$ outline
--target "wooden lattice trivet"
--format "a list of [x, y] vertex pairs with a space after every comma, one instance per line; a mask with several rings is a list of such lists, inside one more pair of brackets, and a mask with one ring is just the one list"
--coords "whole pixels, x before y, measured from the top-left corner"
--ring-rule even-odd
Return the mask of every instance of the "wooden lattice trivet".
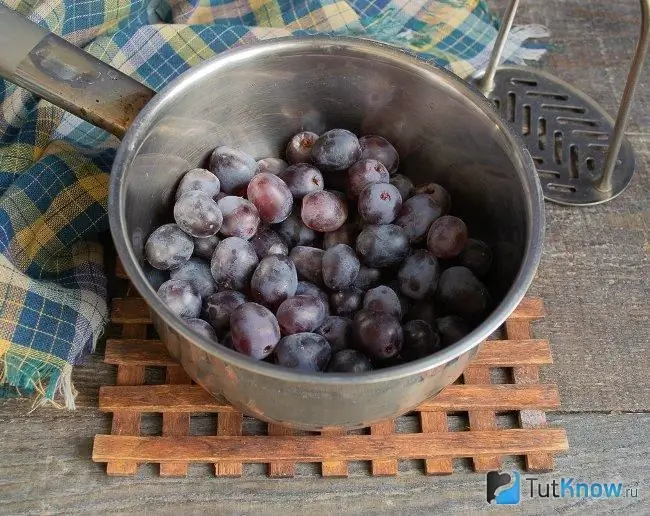
[[[482, 344], [476, 356], [459, 381], [416, 409], [421, 425], [418, 433], [395, 433], [395, 421], [387, 421], [371, 426], [367, 435], [346, 434], [335, 429], [309, 435], [295, 435], [289, 428], [268, 424], [266, 435], [242, 435], [243, 416], [224, 399], [212, 396], [191, 381], [183, 370], [169, 355], [161, 341], [147, 338], [150, 316], [144, 301], [130, 288], [131, 296], [113, 300], [111, 315], [113, 323], [122, 325], [122, 338], [107, 341], [105, 362], [117, 366], [117, 386], [100, 387], [99, 409], [113, 414], [111, 435], [96, 435], [92, 460], [107, 463], [108, 475], [135, 475], [140, 463], [160, 463], [160, 476], [186, 476], [190, 462], [214, 463], [216, 476], [242, 476], [243, 463], [268, 463], [270, 477], [289, 477], [294, 475], [297, 462], [320, 462], [322, 476], [348, 476], [348, 461], [371, 460], [371, 475], [397, 475], [399, 459], [423, 459], [425, 474], [453, 474], [452, 459], [471, 457], [475, 472], [483, 472], [501, 468], [503, 456], [524, 456], [527, 471], [552, 471], [554, 454], [569, 449], [565, 429], [547, 427], [544, 410], [557, 409], [560, 404], [557, 386], [539, 383], [539, 366], [552, 363], [548, 340], [531, 339], [531, 321], [544, 316], [541, 299], [526, 298], [504, 325], [505, 340], [489, 340]], [[201, 413], [217, 413], [216, 436], [189, 435], [191, 415]], [[142, 413], [162, 413], [162, 436], [139, 436]], [[461, 412], [469, 415], [469, 431], [449, 431], [448, 415]], [[144, 385], [146, 367], [165, 368], [165, 385]], [[498, 428], [497, 413], [517, 412], [518, 428]], [[511, 383], [491, 383], [492, 368], [509, 368]], [[118, 277], [125, 276], [118, 268]]]

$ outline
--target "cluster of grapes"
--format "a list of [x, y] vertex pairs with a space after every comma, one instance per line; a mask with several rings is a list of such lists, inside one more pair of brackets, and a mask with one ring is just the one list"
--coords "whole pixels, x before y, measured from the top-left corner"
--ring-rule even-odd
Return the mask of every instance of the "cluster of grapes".
[[173, 222], [153, 230], [145, 245], [146, 258], [159, 276], [151, 278], [161, 300], [195, 332], [253, 358], [304, 371], [361, 372], [423, 358], [467, 335], [488, 309], [489, 293], [479, 278], [491, 267], [491, 249], [482, 241], [469, 238], [465, 222], [449, 214], [451, 199], [443, 187], [433, 182], [415, 187], [408, 177], [397, 173], [400, 159], [395, 148], [381, 136], [358, 136], [344, 129], [334, 129], [320, 135], [309, 132], [297, 133], [286, 146], [285, 160], [273, 158], [256, 159], [238, 150], [220, 146], [212, 152], [207, 169], [188, 170], [177, 187]]

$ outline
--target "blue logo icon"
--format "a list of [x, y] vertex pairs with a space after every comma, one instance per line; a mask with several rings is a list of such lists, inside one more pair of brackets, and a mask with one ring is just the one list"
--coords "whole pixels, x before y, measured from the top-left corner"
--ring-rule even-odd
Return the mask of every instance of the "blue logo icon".
[[494, 499], [498, 505], [513, 505], [520, 503], [520, 477], [519, 473], [515, 471], [508, 473], [504, 473], [497, 471], [491, 471], [487, 473], [487, 502], [491, 503]]

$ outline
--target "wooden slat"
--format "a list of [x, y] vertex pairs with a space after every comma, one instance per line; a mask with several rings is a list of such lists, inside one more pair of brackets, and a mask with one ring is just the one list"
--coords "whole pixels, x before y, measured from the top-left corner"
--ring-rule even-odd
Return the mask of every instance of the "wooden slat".
[[[295, 461], [279, 460], [274, 460], [269, 463], [268, 473], [270, 477], [291, 477], [295, 476], [295, 472], [296, 466]], [[294, 433], [291, 429], [284, 426], [273, 424], [268, 424], [268, 428], [267, 432], [269, 436], [285, 437], [292, 438]]]
[[121, 261], [118, 256], [116, 259], [115, 268], [115, 275], [117, 278], [124, 279], [128, 279], [128, 277]]
[[[398, 464], [397, 460], [388, 458], [386, 459], [375, 459], [371, 461], [371, 471], [373, 476], [393, 476], [398, 474]], [[388, 441], [394, 434], [394, 420], [389, 420], [371, 426], [370, 431], [372, 436], [386, 436]]]
[[558, 453], [569, 449], [565, 430], [560, 428], [538, 429], [507, 429], [491, 431], [451, 432], [420, 434], [397, 433], [391, 436], [371, 435], [349, 435], [332, 437], [316, 436], [296, 436], [286, 437], [252, 436], [230, 437], [213, 436], [163, 437], [142, 437], [107, 435], [96, 435], [92, 457], [97, 462], [123, 459], [140, 462], [214, 462], [225, 460], [260, 463], [282, 460], [301, 462], [320, 462], [324, 460], [371, 460], [378, 456], [395, 459], [423, 459], [434, 456], [457, 457], [470, 457], [481, 453], [488, 454], [522, 455], [540, 451]]
[[479, 348], [477, 353], [471, 363], [474, 366], [509, 367], [527, 365], [545, 365], [553, 363], [548, 340], [538, 339], [527, 339], [525, 340], [503, 340], [485, 341]]
[[[242, 436], [242, 428], [243, 418], [241, 412], [224, 412], [217, 415], [217, 436]], [[243, 473], [243, 464], [238, 461], [219, 461], [214, 464], [215, 468], [215, 475], [219, 477], [240, 477]]]
[[111, 339], [107, 340], [104, 362], [109, 364], [120, 365], [137, 365], [162, 367], [169, 366], [175, 366], [179, 364], [169, 355], [166, 347], [160, 340], [146, 339]]
[[510, 320], [531, 319], [537, 319], [545, 316], [545, 312], [542, 298], [525, 297], [509, 317]]
[[148, 307], [143, 299], [139, 297], [126, 297], [124, 298], [113, 298], [112, 303], [110, 317], [112, 322], [116, 324], [151, 324], [151, 319]]
[[[448, 431], [448, 422], [446, 412], [420, 412], [421, 431], [424, 433], [440, 433]], [[450, 457], [437, 457], [435, 458], [429, 458], [425, 459], [425, 473], [428, 475], [448, 475], [453, 473], [453, 463]]]
[[[321, 474], [325, 477], [348, 477], [348, 465], [347, 461], [335, 460], [322, 461]], [[344, 430], [336, 428], [326, 429], [321, 431], [321, 435], [327, 437], [339, 437], [347, 434]]]
[[[551, 471], [554, 467], [554, 460], [552, 455], [545, 453], [537, 453], [525, 455], [526, 468], [530, 471]], [[516, 384], [522, 385], [539, 384], [539, 370], [537, 366], [530, 365], [513, 368], [513, 378]], [[546, 426], [546, 417], [545, 413], [539, 410], [520, 410], [518, 414], [520, 424], [522, 428], [540, 428]], [[516, 339], [524, 339], [533, 336], [529, 321], [514, 321], [508, 320], [506, 323], [506, 332], [509, 338]]]
[[[189, 435], [190, 425], [190, 415], [186, 413], [163, 412], [162, 417], [162, 436], [183, 437]], [[177, 462], [179, 463], [160, 463], [160, 475], [166, 477], [183, 477], [187, 475], [188, 471], [188, 463]], [[171, 367], [166, 370], [166, 383], [171, 384], [190, 384], [191, 380], [187, 374], [179, 367]]]

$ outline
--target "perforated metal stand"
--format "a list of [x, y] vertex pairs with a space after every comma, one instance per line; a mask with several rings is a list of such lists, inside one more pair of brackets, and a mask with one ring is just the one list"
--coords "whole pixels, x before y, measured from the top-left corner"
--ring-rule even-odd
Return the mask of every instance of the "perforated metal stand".
[[605, 202], [617, 197], [629, 184], [635, 171], [635, 159], [632, 147], [624, 134], [628, 119], [631, 103], [650, 42], [650, 0], [641, 0], [641, 33], [630, 69], [616, 120], [591, 98], [571, 85], [546, 72], [519, 66], [498, 66], [520, 0], [512, 0], [506, 11], [487, 69], [477, 84], [483, 93], [495, 103], [505, 118], [518, 127], [535, 162], [546, 200], [565, 205], [587, 206]]

